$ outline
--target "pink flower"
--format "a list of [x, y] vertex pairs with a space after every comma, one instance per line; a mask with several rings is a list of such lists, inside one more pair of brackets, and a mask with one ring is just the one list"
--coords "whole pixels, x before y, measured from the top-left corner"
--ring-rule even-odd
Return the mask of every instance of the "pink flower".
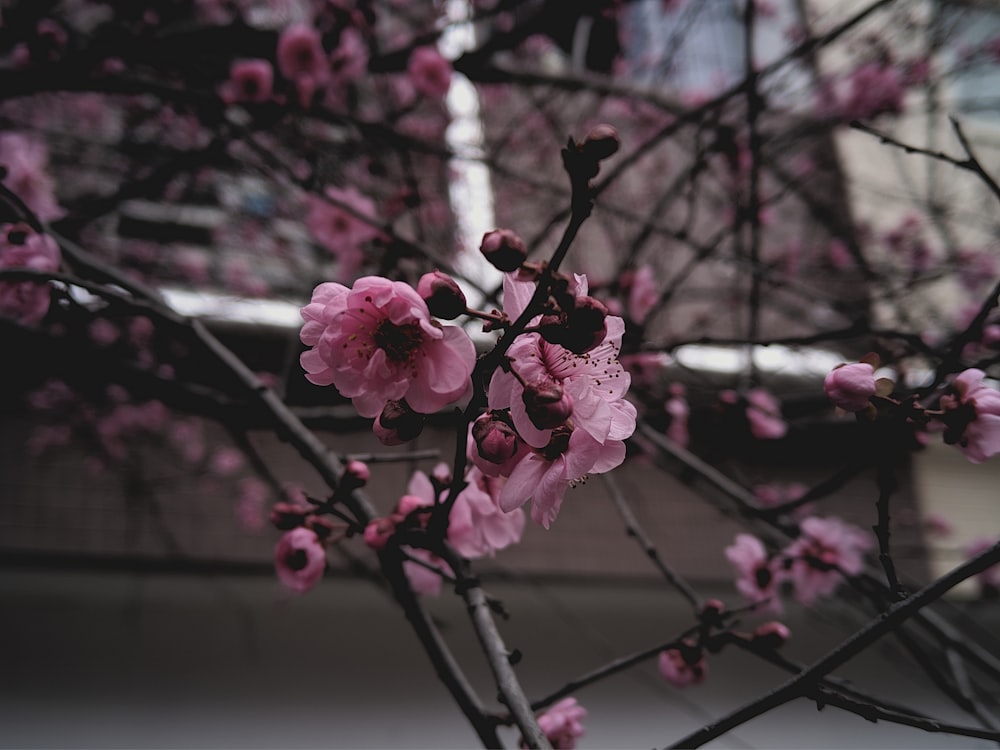
[[444, 326], [431, 319], [425, 303], [415, 291], [404, 283], [370, 275], [357, 280], [352, 289], [333, 282], [321, 283], [314, 291], [311, 303], [301, 310], [305, 322], [301, 332], [301, 341], [312, 348], [302, 354], [300, 360], [309, 380], [318, 385], [334, 385], [344, 396], [352, 399], [355, 407], [362, 416], [375, 418], [389, 401], [404, 399], [414, 411], [425, 414], [435, 412], [462, 397], [466, 391], [475, 361], [475, 347], [462, 328]]
[[43, 221], [50, 221], [61, 217], [65, 213], [57, 204], [54, 191], [54, 183], [47, 170], [48, 152], [46, 145], [42, 140], [14, 132], [0, 133], [0, 164], [6, 167], [7, 173], [1, 182], [13, 192]]
[[344, 280], [354, 276], [364, 259], [363, 245], [376, 237], [380, 231], [369, 221], [364, 221], [354, 214], [376, 219], [376, 204], [352, 187], [342, 189], [330, 186], [325, 189], [326, 196], [344, 206], [336, 205], [317, 196], [308, 196], [309, 208], [306, 223], [308, 230], [318, 243], [338, 259], [338, 276]]
[[847, 100], [843, 105], [843, 116], [847, 119], [866, 119], [885, 113], [897, 114], [903, 111], [904, 85], [903, 74], [892, 65], [879, 62], [867, 62], [854, 69], [850, 75], [850, 92]]
[[869, 399], [876, 394], [876, 388], [873, 366], [865, 361], [839, 366], [827, 375], [824, 381], [824, 390], [828, 398], [838, 407], [845, 411], [856, 412], [866, 409], [870, 403]]
[[748, 404], [746, 413], [752, 435], [759, 439], [780, 439], [787, 433], [787, 425], [782, 418], [780, 402], [768, 391], [761, 388], [750, 390], [746, 397]]
[[248, 477], [239, 482], [239, 494], [236, 511], [237, 519], [246, 531], [257, 532], [264, 528], [265, 522], [265, 512], [266, 502], [270, 493], [267, 484], [255, 477]]
[[315, 531], [302, 527], [298, 527], [284, 533], [275, 547], [274, 558], [277, 576], [282, 584], [298, 593], [303, 593], [314, 587], [322, 577], [326, 564], [326, 554]]
[[286, 28], [279, 37], [276, 55], [279, 70], [284, 77], [295, 82], [298, 90], [300, 102], [303, 107], [308, 106], [316, 89], [326, 84], [330, 73], [329, 62], [322, 47], [319, 31], [304, 24], [296, 24]]
[[690, 439], [688, 424], [690, 413], [690, 408], [685, 397], [686, 390], [683, 384], [673, 382], [669, 389], [671, 395], [665, 403], [664, 407], [670, 419], [666, 434], [672, 440], [682, 447], [686, 447]]
[[683, 688], [702, 683], [707, 676], [708, 671], [702, 650], [690, 643], [685, 643], [682, 647], [666, 649], [660, 653], [658, 661], [659, 672], [664, 679], [678, 688]]
[[587, 716], [587, 711], [572, 697], [567, 697], [558, 702], [538, 717], [538, 725], [552, 746], [556, 750], [573, 750], [576, 746], [576, 741], [586, 733], [582, 723]]
[[809, 517], [801, 522], [801, 535], [785, 549], [783, 556], [791, 560], [789, 576], [794, 585], [796, 598], [804, 605], [811, 606], [819, 598], [831, 595], [841, 582], [841, 575], [851, 576], [859, 574], [864, 569], [864, 554], [871, 546], [871, 540], [863, 531], [836, 518]]
[[414, 49], [408, 61], [407, 70], [411, 82], [416, 90], [428, 98], [440, 99], [449, 91], [452, 69], [450, 64], [433, 46], [423, 46]]
[[231, 65], [229, 79], [220, 86], [220, 95], [225, 103], [247, 102], [260, 103], [268, 101], [272, 96], [274, 74], [270, 62], [263, 59], [235, 60]]
[[955, 395], [942, 396], [940, 406], [945, 412], [941, 419], [947, 427], [943, 437], [946, 443], [958, 445], [967, 459], [974, 463], [980, 463], [1000, 452], [1000, 393], [982, 384], [986, 373], [977, 369], [968, 369], [956, 377], [952, 383]]
[[659, 294], [653, 269], [648, 265], [643, 265], [632, 274], [629, 286], [627, 308], [629, 317], [638, 324], [644, 323], [647, 317], [656, 305], [659, 299]]
[[211, 459], [210, 466], [210, 470], [215, 474], [219, 476], [230, 476], [241, 470], [244, 465], [244, 456], [239, 450], [229, 447], [222, 447], [215, 451]]
[[[50, 236], [36, 233], [24, 224], [6, 224], [0, 226], [0, 269], [21, 268], [43, 272], [53, 272], [58, 270], [60, 263], [60, 252], [57, 244]], [[35, 325], [45, 317], [50, 305], [50, 288], [47, 283], [31, 281], [0, 281], [0, 315], [12, 318], [25, 325]]]
[[725, 555], [737, 572], [736, 588], [750, 604], [767, 602], [766, 608], [780, 614], [783, 608], [779, 595], [779, 586], [782, 580], [782, 571], [776, 560], [772, 559], [761, 541], [756, 537], [749, 534], [742, 533], [736, 535], [734, 543], [725, 549]]

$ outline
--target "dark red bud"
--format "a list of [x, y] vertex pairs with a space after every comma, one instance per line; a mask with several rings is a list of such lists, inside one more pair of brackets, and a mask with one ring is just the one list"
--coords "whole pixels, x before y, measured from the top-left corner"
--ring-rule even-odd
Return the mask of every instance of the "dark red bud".
[[489, 414], [484, 414], [476, 420], [472, 428], [472, 433], [479, 455], [486, 461], [497, 464], [501, 464], [513, 457], [518, 449], [517, 436], [513, 429], [507, 424]]
[[357, 489], [366, 485], [370, 478], [370, 470], [367, 464], [358, 460], [349, 460], [345, 466], [342, 481], [342, 486], [346, 489]]
[[426, 302], [431, 315], [446, 320], [454, 319], [465, 312], [467, 308], [466, 297], [455, 281], [449, 276], [438, 271], [434, 271], [423, 275], [417, 283], [417, 292]]
[[373, 425], [373, 431], [383, 445], [390, 446], [400, 445], [416, 438], [422, 431], [426, 416], [414, 412], [403, 400], [387, 402], [380, 416], [375, 421]]
[[598, 161], [608, 158], [618, 151], [620, 144], [620, 138], [616, 129], [608, 124], [600, 124], [591, 129], [579, 147], [589, 156]]
[[784, 645], [791, 636], [789, 628], [779, 621], [770, 621], [759, 626], [753, 633], [751, 639], [754, 644], [771, 649], [775, 649]]
[[510, 229], [497, 229], [485, 234], [482, 240], [480, 250], [490, 263], [499, 270], [505, 272], [512, 272], [518, 269], [527, 257], [525, 245], [519, 236]]
[[292, 503], [284, 502], [277, 502], [272, 507], [270, 511], [269, 518], [271, 524], [280, 530], [290, 530], [295, 528], [304, 524], [310, 509]]
[[539, 430], [553, 429], [563, 424], [571, 416], [573, 408], [572, 398], [558, 385], [554, 383], [541, 383], [525, 388], [522, 397], [530, 420]]

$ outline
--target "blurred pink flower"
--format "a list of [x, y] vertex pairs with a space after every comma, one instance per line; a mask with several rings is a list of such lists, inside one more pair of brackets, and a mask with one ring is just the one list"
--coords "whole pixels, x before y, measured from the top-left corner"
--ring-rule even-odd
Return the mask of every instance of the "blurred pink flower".
[[940, 406], [945, 412], [941, 419], [947, 427], [944, 436], [945, 442], [957, 445], [970, 462], [980, 463], [1000, 452], [1000, 392], [983, 384], [985, 372], [972, 368], [964, 371], [951, 382], [956, 395], [944, 395], [940, 400]]
[[311, 348], [301, 355], [301, 363], [310, 381], [318, 385], [335, 385], [342, 395], [351, 399], [361, 416], [377, 417], [388, 401], [404, 399], [414, 411], [425, 414], [432, 413], [457, 400], [466, 392], [476, 356], [474, 344], [462, 328], [444, 326], [431, 319], [425, 303], [415, 291], [404, 283], [370, 275], [357, 280], [351, 289], [332, 282], [323, 283], [314, 290], [312, 302], [301, 310], [305, 322], [301, 332], [301, 341]]
[[[60, 265], [60, 252], [57, 244], [50, 236], [36, 233], [24, 224], [5, 224], [0, 226], [0, 269], [19, 268], [42, 272], [56, 272]], [[44, 318], [50, 307], [51, 291], [49, 283], [29, 280], [25, 281], [0, 281], [0, 315], [11, 318], [25, 325], [35, 325]]]
[[654, 272], [651, 266], [644, 264], [634, 271], [631, 275], [628, 291], [627, 311], [631, 320], [638, 324], [644, 324], [647, 317], [656, 305], [659, 299], [659, 293]]
[[426, 97], [434, 99], [440, 99], [447, 93], [450, 87], [452, 66], [433, 46], [423, 46], [415, 48], [410, 56], [407, 67], [409, 78], [414, 88]]
[[245, 530], [253, 532], [261, 531], [264, 527], [266, 522], [266, 504], [271, 491], [263, 481], [255, 477], [247, 477], [239, 482], [239, 493], [236, 508], [237, 520]]
[[794, 585], [796, 598], [804, 605], [811, 606], [819, 598], [831, 595], [842, 581], [842, 575], [851, 576], [859, 574], [864, 569], [864, 554], [872, 545], [870, 537], [860, 529], [837, 518], [822, 518], [813, 516], [805, 519], [800, 525], [800, 536], [785, 549], [783, 556], [791, 561], [789, 577]]
[[869, 406], [870, 400], [876, 393], [876, 387], [874, 375], [874, 368], [868, 362], [858, 362], [839, 366], [826, 375], [824, 382], [824, 390], [828, 398], [838, 407], [845, 411], [856, 412], [864, 410]]
[[707, 665], [702, 651], [694, 645], [686, 644], [681, 648], [673, 648], [662, 651], [659, 656], [658, 663], [660, 674], [668, 682], [679, 688], [683, 688], [702, 683], [708, 675]]
[[[375, 203], [352, 187], [342, 189], [330, 186], [325, 189], [325, 196], [344, 205], [344, 208], [318, 196], [309, 196], [306, 223], [308, 230], [318, 243], [332, 254], [338, 261], [338, 278], [345, 280], [352, 278], [362, 264], [364, 257], [363, 245], [378, 236], [379, 231], [371, 222], [376, 219]], [[354, 213], [369, 217], [370, 221], [361, 220]]]
[[261, 103], [270, 100], [273, 90], [274, 73], [270, 62], [263, 59], [246, 59], [235, 61], [231, 64], [229, 78], [219, 88], [220, 95], [226, 104], [241, 102]]
[[319, 30], [303, 24], [295, 24], [284, 29], [279, 38], [276, 56], [279, 70], [283, 76], [296, 84], [301, 105], [305, 107], [309, 105], [316, 90], [327, 83], [330, 73], [330, 65], [321, 43]]
[[785, 436], [788, 428], [781, 415], [781, 409], [780, 402], [768, 391], [762, 388], [758, 388], [750, 391], [746, 396], [748, 404], [746, 414], [750, 424], [750, 429], [753, 436], [759, 439], [779, 439]]
[[552, 746], [556, 750], [573, 750], [576, 746], [576, 741], [586, 733], [582, 723], [587, 716], [587, 711], [572, 697], [567, 697], [555, 704], [538, 717], [538, 725]]
[[48, 172], [48, 148], [42, 140], [16, 132], [1, 132], [0, 137], [0, 164], [7, 168], [7, 173], [1, 182], [13, 192], [43, 221], [50, 221], [61, 217], [65, 213], [56, 201], [53, 181]]
[[767, 603], [764, 608], [779, 614], [784, 610], [779, 595], [779, 587], [783, 577], [783, 573], [777, 560], [771, 557], [761, 541], [753, 535], [742, 533], [736, 536], [733, 544], [725, 549], [725, 556], [737, 571], [736, 588], [750, 604]]
[[275, 547], [274, 558], [277, 576], [283, 585], [297, 593], [303, 593], [314, 587], [322, 577], [326, 566], [326, 553], [315, 532], [304, 527], [298, 527], [284, 533]]

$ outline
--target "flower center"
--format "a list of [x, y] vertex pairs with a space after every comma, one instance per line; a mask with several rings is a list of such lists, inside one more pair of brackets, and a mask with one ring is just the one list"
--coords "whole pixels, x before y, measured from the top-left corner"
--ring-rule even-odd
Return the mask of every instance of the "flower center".
[[409, 323], [401, 325], [397, 325], [387, 320], [381, 320], [378, 325], [373, 337], [376, 346], [384, 351], [390, 361], [399, 363], [408, 362], [423, 341], [423, 332], [418, 323]]
[[305, 550], [301, 549], [295, 549], [286, 556], [285, 561], [287, 568], [293, 571], [298, 571], [302, 570], [307, 566], [308, 558]]

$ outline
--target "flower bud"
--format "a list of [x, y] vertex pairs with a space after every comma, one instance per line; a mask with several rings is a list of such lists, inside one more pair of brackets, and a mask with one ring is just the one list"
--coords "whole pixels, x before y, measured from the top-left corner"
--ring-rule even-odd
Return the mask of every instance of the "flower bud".
[[525, 388], [522, 395], [528, 416], [532, 423], [540, 430], [553, 429], [564, 423], [571, 416], [573, 409], [572, 399], [557, 383], [539, 383]]
[[417, 292], [425, 301], [432, 316], [446, 320], [454, 319], [465, 312], [467, 308], [466, 298], [456, 282], [449, 276], [438, 271], [434, 271], [424, 274], [419, 280], [417, 286]]
[[751, 642], [756, 645], [771, 649], [775, 649], [784, 645], [790, 637], [791, 634], [789, 628], [779, 621], [770, 621], [757, 627], [753, 633], [751, 638]]
[[518, 269], [527, 257], [525, 246], [521, 238], [513, 230], [503, 229], [497, 229], [485, 234], [482, 240], [480, 250], [490, 263], [499, 270], [505, 272], [512, 272]]
[[868, 407], [870, 397], [876, 395], [876, 385], [872, 365], [864, 362], [859, 362], [851, 364], [840, 366], [830, 372], [824, 380], [824, 390], [828, 398], [838, 407], [846, 411], [855, 412], [862, 411]]
[[370, 478], [370, 470], [367, 464], [358, 460], [349, 460], [345, 466], [343, 476], [341, 481], [343, 488], [352, 490], [360, 488], [366, 485]]
[[479, 455], [485, 460], [495, 464], [501, 464], [513, 457], [518, 450], [517, 437], [513, 429], [506, 423], [490, 414], [484, 414], [477, 419], [472, 427], [472, 436], [475, 442]]
[[381, 414], [373, 423], [373, 431], [376, 436], [384, 445], [389, 446], [401, 445], [417, 437], [422, 431], [425, 420], [425, 416], [412, 411], [404, 400], [387, 402]]
[[580, 145], [581, 150], [592, 158], [598, 161], [608, 158], [618, 151], [620, 144], [620, 138], [616, 129], [608, 124], [599, 124], [590, 130]]
[[289, 530], [295, 528], [304, 524], [306, 517], [309, 513], [310, 509], [288, 502], [277, 502], [272, 506], [269, 516], [269, 520], [274, 527], [280, 530]]
[[365, 543], [372, 549], [377, 551], [383, 549], [394, 532], [396, 525], [394, 520], [389, 517], [374, 518], [366, 527], [363, 536]]

